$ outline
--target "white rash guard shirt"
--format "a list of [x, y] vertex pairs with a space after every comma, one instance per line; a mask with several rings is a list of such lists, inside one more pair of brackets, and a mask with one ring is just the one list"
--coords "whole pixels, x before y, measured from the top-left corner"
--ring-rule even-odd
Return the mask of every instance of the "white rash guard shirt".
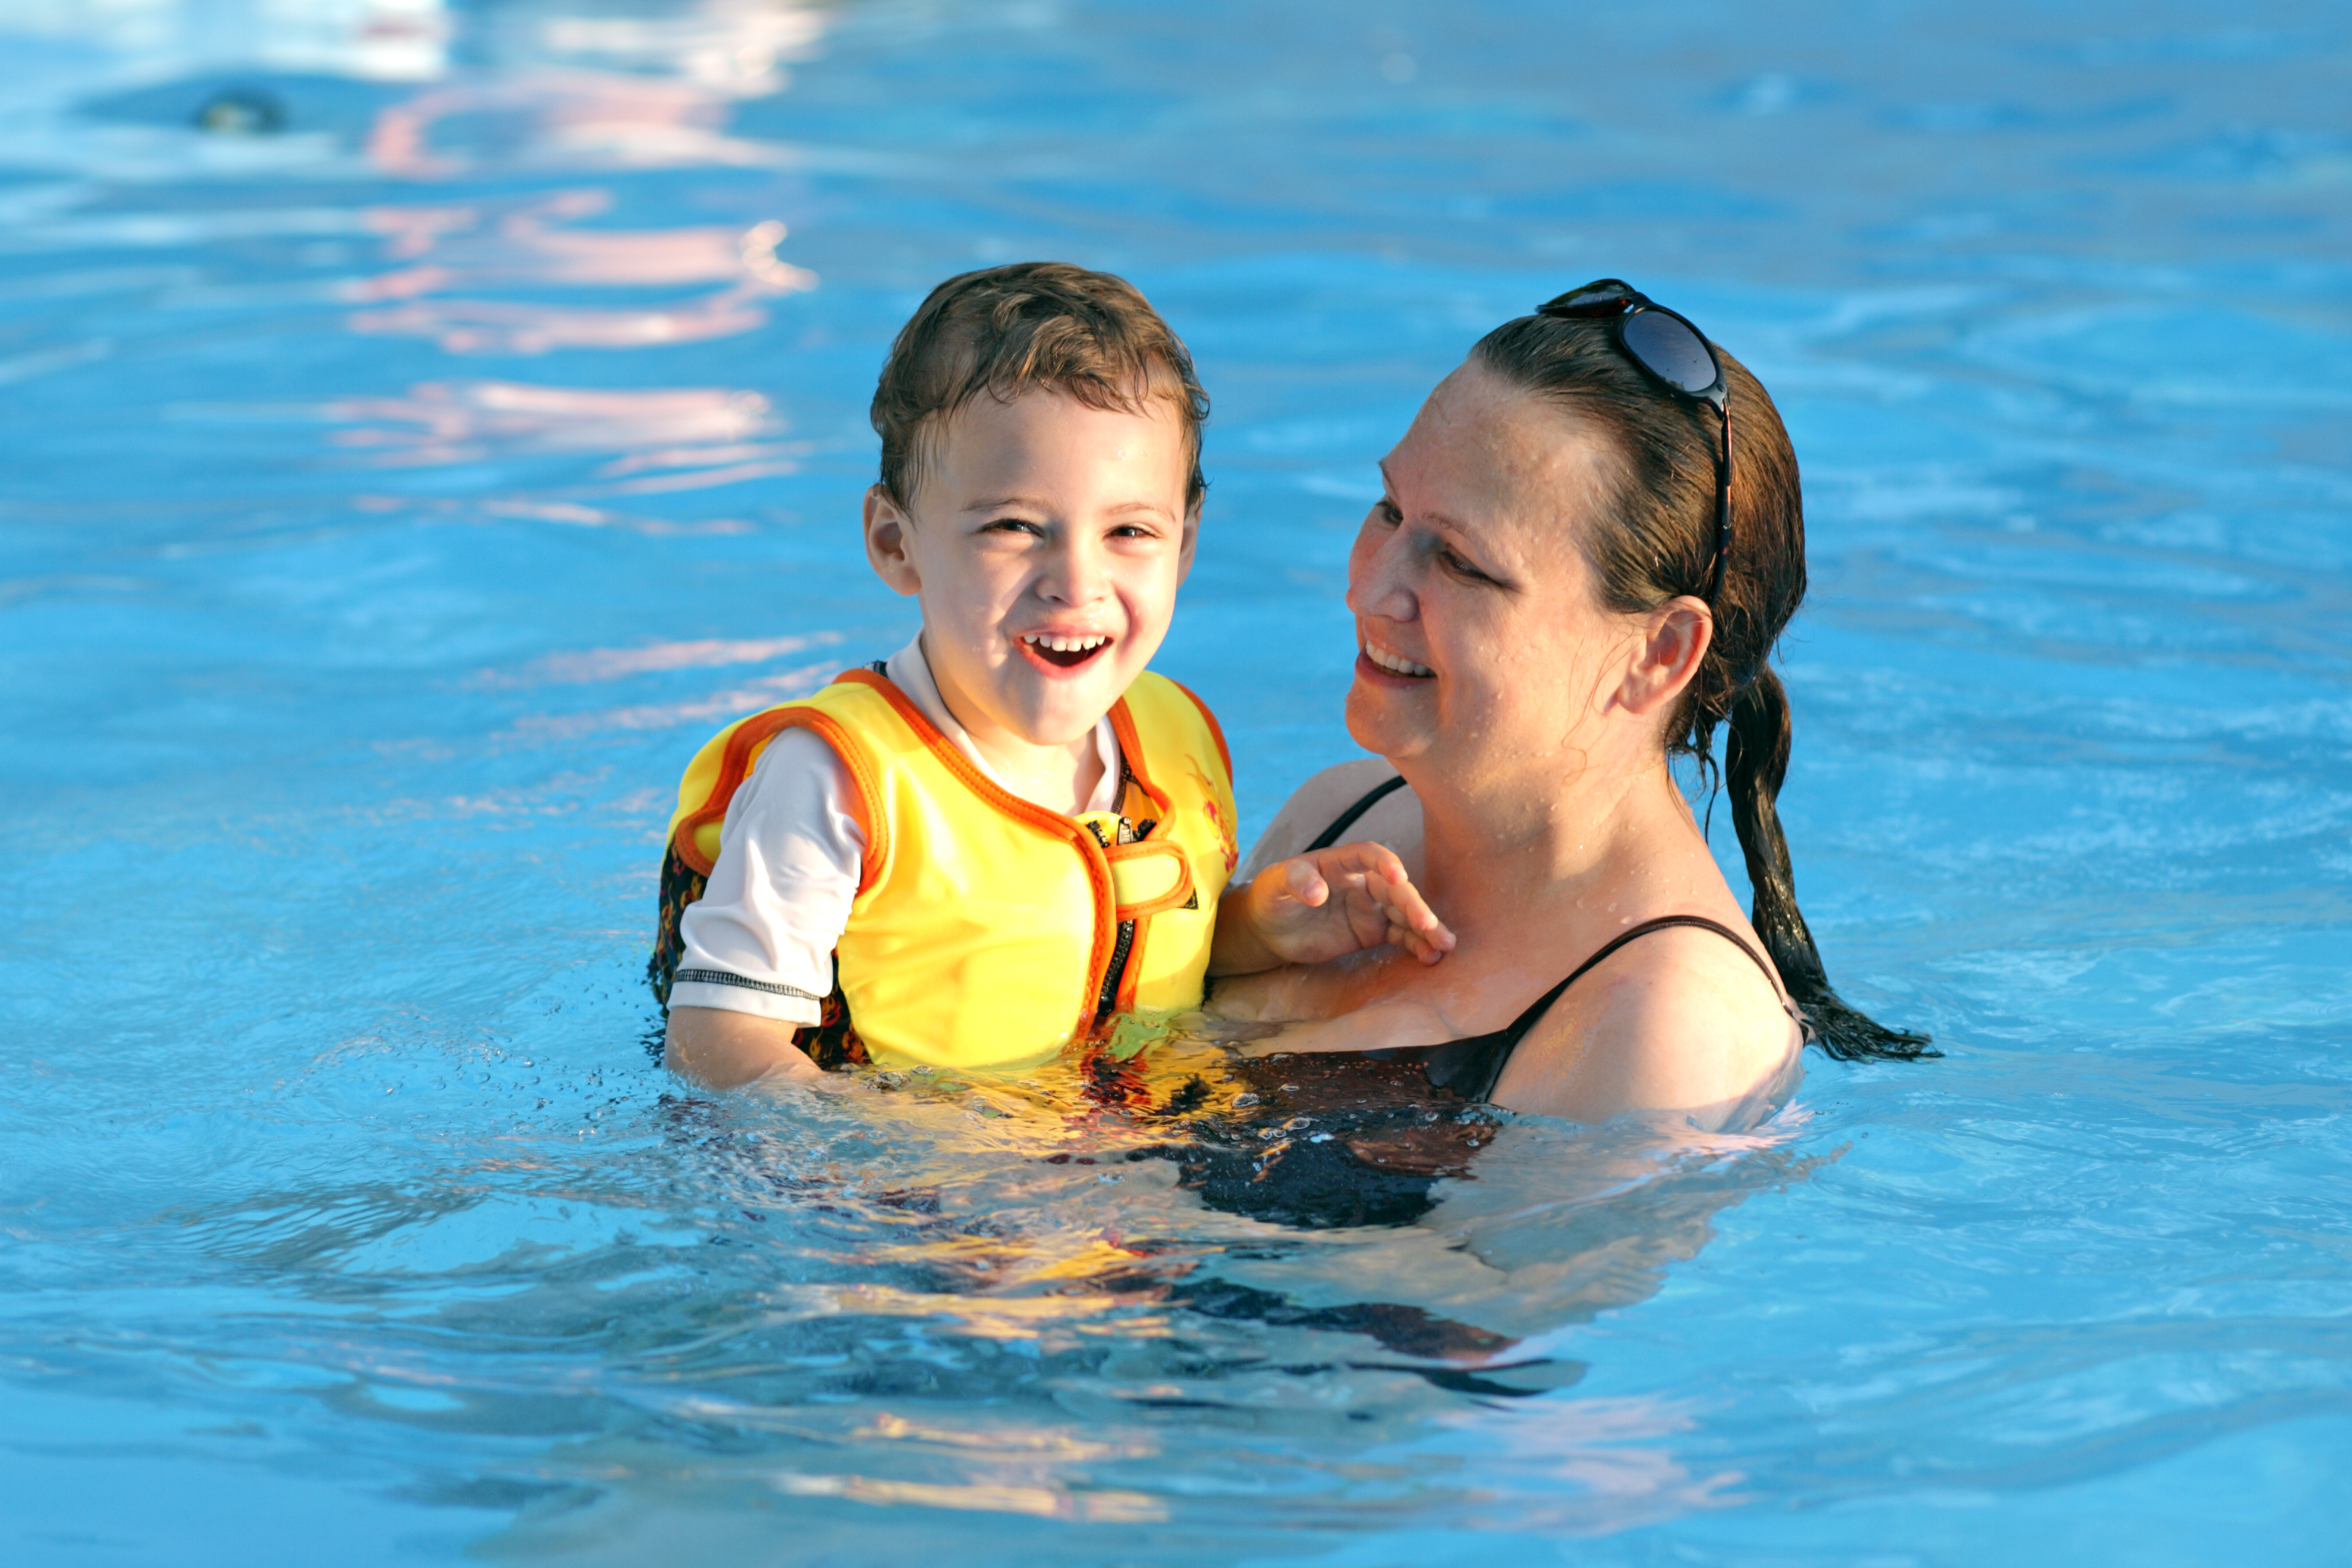
[[[794, 727], [775, 737], [731, 798], [721, 826], [720, 847], [702, 898], [684, 910], [680, 924], [683, 946], [669, 1004], [753, 1014], [800, 1026], [814, 1026], [834, 983], [833, 956], [858, 889], [866, 837], [846, 806], [855, 786], [845, 765], [828, 742], [811, 730]], [[917, 637], [887, 661], [886, 675], [982, 773], [1013, 794], [947, 710]], [[1116, 811], [1121, 789], [1121, 766], [1115, 732], [1107, 714], [1094, 727], [1103, 773], [1086, 810]]]

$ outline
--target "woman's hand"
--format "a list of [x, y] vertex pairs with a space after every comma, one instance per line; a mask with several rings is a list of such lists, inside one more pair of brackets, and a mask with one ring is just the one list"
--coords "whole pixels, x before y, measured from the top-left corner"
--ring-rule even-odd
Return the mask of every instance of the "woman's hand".
[[1384, 944], [1402, 947], [1425, 964], [1434, 964], [1455, 946], [1455, 936], [1427, 906], [1395, 852], [1378, 843], [1356, 842], [1300, 855], [1271, 865], [1245, 887], [1227, 893], [1220, 902], [1210, 967], [1213, 975], [1254, 973], [1285, 963], [1315, 963]]

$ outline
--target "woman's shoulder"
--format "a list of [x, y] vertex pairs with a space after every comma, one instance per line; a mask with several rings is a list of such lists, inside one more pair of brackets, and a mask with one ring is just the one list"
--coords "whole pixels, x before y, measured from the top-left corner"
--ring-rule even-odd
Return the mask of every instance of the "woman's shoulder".
[[[1355, 759], [1323, 769], [1303, 782], [1271, 820], [1234, 876], [1236, 886], [1246, 882], [1269, 865], [1302, 852], [1346, 812], [1380, 785], [1397, 777], [1397, 770], [1381, 757]], [[1384, 844], [1403, 858], [1417, 875], [1421, 837], [1419, 807], [1409, 788], [1400, 787], [1386, 795], [1349, 826], [1342, 837], [1349, 841], [1369, 840]]]
[[1742, 947], [1756, 941], [1739, 923], [1740, 945], [1702, 927], [1674, 927], [1654, 931], [1612, 954], [1571, 987], [1528, 1035], [1496, 1089], [1496, 1100], [1510, 1108], [1592, 1121], [1631, 1110], [1704, 1110], [1739, 1104], [1784, 1070], [1802, 1039], [1776, 984]]

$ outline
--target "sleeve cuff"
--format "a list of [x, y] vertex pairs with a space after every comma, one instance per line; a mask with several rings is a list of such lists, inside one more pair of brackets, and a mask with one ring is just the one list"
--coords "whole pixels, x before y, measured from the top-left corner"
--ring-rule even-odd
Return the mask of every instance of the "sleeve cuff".
[[821, 1022], [823, 999], [801, 988], [779, 983], [755, 980], [714, 969], [680, 969], [674, 977], [669, 998], [669, 1006], [693, 1006], [750, 1014], [801, 1026], [813, 1026]]

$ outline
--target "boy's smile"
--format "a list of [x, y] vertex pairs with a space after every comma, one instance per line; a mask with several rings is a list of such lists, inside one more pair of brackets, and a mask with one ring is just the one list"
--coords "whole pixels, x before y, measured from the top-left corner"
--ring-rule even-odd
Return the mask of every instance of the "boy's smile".
[[1087, 634], [1075, 637], [1047, 633], [1030, 633], [1016, 639], [1020, 647], [1036, 658], [1042, 667], [1040, 673], [1050, 679], [1059, 672], [1081, 668], [1112, 643], [1113, 638], [1105, 634]]
[[922, 601], [924, 651], [947, 707], [1008, 783], [1059, 773], [1074, 788], [1076, 770], [1093, 768], [1092, 729], [1155, 655], [1171, 619], [1176, 591], [1190, 567], [1199, 518], [1186, 502], [1192, 459], [1179, 415], [1164, 397], [1145, 398], [1139, 412], [1093, 408], [1056, 391], [1031, 390], [1006, 403], [983, 394], [929, 430], [908, 516], [878, 485], [866, 500], [868, 557], [886, 582]]

